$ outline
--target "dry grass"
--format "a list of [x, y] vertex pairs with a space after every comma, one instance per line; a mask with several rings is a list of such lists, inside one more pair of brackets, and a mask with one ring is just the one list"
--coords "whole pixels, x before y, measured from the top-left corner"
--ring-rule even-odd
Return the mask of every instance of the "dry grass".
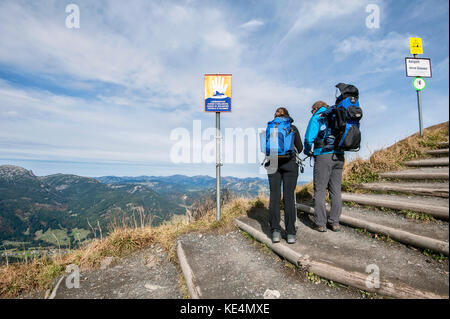
[[296, 197], [297, 203], [304, 203], [312, 200], [313, 198], [314, 193], [313, 182], [310, 182], [310, 183], [302, 185], [303, 186], [297, 186], [295, 191], [296, 193]]
[[404, 162], [415, 159], [430, 157], [426, 154], [426, 150], [434, 149], [438, 148], [438, 142], [448, 141], [449, 131], [449, 122], [445, 122], [428, 128], [424, 130], [424, 136], [420, 137], [418, 133], [400, 141], [387, 148], [374, 152], [368, 160], [363, 160], [359, 158], [345, 165], [343, 173], [343, 189], [347, 191], [353, 190], [353, 185], [355, 184], [379, 181], [379, 173], [395, 170], [405, 169]]
[[261, 207], [267, 204], [267, 198], [248, 199], [244, 198], [235, 198], [221, 209], [221, 221], [216, 221], [215, 209], [211, 209], [199, 219], [189, 223], [183, 220], [177, 219], [157, 227], [148, 226], [131, 228], [124, 226], [120, 227], [116, 226], [108, 236], [102, 240], [97, 238], [82, 248], [75, 250], [64, 256], [44, 257], [24, 263], [16, 263], [0, 267], [0, 298], [13, 298], [23, 293], [35, 290], [43, 290], [51, 288], [54, 280], [62, 274], [68, 265], [75, 264], [84, 270], [100, 266], [105, 257], [125, 257], [133, 252], [147, 247], [154, 243], [158, 244], [168, 251], [169, 258], [173, 261], [177, 261], [175, 249], [176, 240], [180, 235], [191, 232], [206, 232], [225, 233], [235, 229], [233, 222], [234, 218], [244, 215], [255, 207]]
[[[405, 169], [404, 162], [410, 160], [429, 157], [426, 153], [426, 150], [434, 149], [438, 148], [438, 143], [448, 141], [449, 137], [449, 122], [445, 122], [425, 129], [423, 138], [417, 133], [387, 148], [374, 152], [368, 160], [358, 158], [351, 162], [345, 164], [343, 175], [343, 184], [342, 186], [344, 191], [355, 191], [354, 185], [356, 184], [379, 181], [379, 173], [395, 170]], [[313, 197], [313, 182], [296, 188], [297, 202], [311, 200]]]

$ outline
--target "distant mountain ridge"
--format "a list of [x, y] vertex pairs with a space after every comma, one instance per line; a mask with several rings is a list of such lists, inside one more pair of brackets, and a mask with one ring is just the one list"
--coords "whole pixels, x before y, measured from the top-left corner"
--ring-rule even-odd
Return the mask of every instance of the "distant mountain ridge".
[[[136, 183], [146, 185], [158, 192], [163, 193], [178, 191], [184, 192], [189, 191], [196, 191], [216, 188], [216, 179], [206, 175], [189, 176], [177, 174], [179, 175], [163, 176], [143, 176], [133, 177], [123, 176], [125, 177], [110, 176], [96, 177], [96, 179], [106, 184], [114, 185], [115, 184], [121, 184]], [[261, 193], [267, 194], [269, 187], [268, 180], [256, 177], [240, 178], [226, 176], [221, 178], [221, 188], [227, 189], [229, 191], [243, 196], [254, 197]]]
[[[36, 176], [31, 170], [11, 165], [1, 165], [0, 170], [0, 244], [29, 246], [33, 247], [49, 245], [71, 245], [80, 240], [77, 234], [83, 234], [83, 238], [89, 238], [99, 228], [106, 232], [108, 224], [115, 220], [136, 221], [138, 214], [151, 218], [153, 224], [157, 225], [175, 215], [184, 215], [187, 209], [207, 196], [211, 196], [215, 193], [216, 179], [208, 175], [188, 176], [183, 175], [161, 176], [120, 176], [86, 177], [70, 174], [56, 174], [45, 176]], [[256, 197], [260, 194], [268, 194], [268, 179], [254, 177], [249, 178], [226, 177], [221, 178], [221, 188], [236, 196]]]
[[[144, 216], [148, 219], [152, 218], [152, 223], [156, 225], [170, 218], [174, 215], [185, 215], [185, 208], [145, 186], [137, 184], [107, 185], [93, 178], [67, 174], [60, 174], [38, 177], [33, 172], [20, 167], [9, 165], [0, 166], [0, 241], [24, 242], [39, 245], [74, 242], [79, 239], [70, 234], [73, 229], [78, 229], [92, 234], [92, 228], [101, 228], [105, 233], [109, 224], [115, 220], [135, 220]], [[58, 238], [53, 242], [54, 232], [49, 233], [47, 237], [43, 236], [50, 230], [56, 230], [63, 238]]]

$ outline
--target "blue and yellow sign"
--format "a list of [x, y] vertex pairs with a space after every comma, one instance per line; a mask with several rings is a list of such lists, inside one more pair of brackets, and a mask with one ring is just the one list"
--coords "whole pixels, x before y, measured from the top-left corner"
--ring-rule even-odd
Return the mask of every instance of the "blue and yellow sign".
[[205, 74], [205, 111], [210, 112], [231, 112], [232, 88], [232, 74]]

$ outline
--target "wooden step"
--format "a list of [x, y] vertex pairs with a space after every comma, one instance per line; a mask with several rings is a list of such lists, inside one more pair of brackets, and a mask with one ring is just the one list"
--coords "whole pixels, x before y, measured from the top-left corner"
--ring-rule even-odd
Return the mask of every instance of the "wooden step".
[[381, 182], [377, 183], [369, 183], [359, 184], [355, 187], [362, 189], [371, 191], [384, 192], [396, 192], [410, 194], [442, 197], [449, 198], [449, 184], [444, 182], [445, 183], [416, 183], [412, 182], [408, 183], [394, 182]]
[[439, 148], [449, 148], [449, 141], [445, 141], [447, 142], [439, 142], [438, 145]]
[[449, 170], [446, 166], [442, 168], [425, 168], [413, 169], [397, 171], [382, 173], [380, 175], [381, 178], [390, 179], [417, 180], [449, 180]]
[[[268, 223], [268, 211], [262, 208], [253, 211], [249, 216], [241, 217], [234, 220], [237, 226], [264, 244], [278, 254], [300, 267], [327, 279], [367, 291], [396, 298], [448, 298], [448, 275], [446, 266], [425, 256], [418, 251], [410, 249], [399, 243], [381, 241], [358, 233], [353, 230], [344, 226], [341, 232], [332, 232], [320, 233], [312, 229], [312, 222], [307, 214], [300, 215], [297, 243], [289, 245], [283, 240], [279, 243], [272, 243]], [[369, 282], [371, 269], [379, 269], [379, 285], [375, 286]]]
[[[447, 223], [443, 223], [423, 224], [403, 217], [397, 214], [388, 212], [380, 212], [361, 208], [343, 207], [342, 213], [340, 219], [340, 223], [352, 227], [365, 229], [373, 233], [388, 235], [391, 238], [400, 242], [417, 247], [434, 251], [449, 256], [449, 231]], [[307, 205], [297, 204], [297, 209], [312, 215], [314, 214], [314, 208]]]
[[449, 220], [449, 203], [448, 199], [438, 198], [431, 198], [416, 196], [403, 196], [391, 195], [369, 194], [342, 193], [342, 200], [346, 202], [352, 202], [363, 205], [366, 205], [383, 208], [388, 208], [398, 210], [404, 210], [425, 213], [440, 219], [445, 220]]
[[403, 163], [407, 166], [429, 167], [444, 166], [449, 166], [449, 158], [447, 157], [443, 157], [441, 158], [437, 158], [425, 159], [409, 161]]
[[428, 150], [426, 153], [433, 156], [449, 155], [449, 149], [447, 148], [445, 149], [440, 149], [432, 150]]

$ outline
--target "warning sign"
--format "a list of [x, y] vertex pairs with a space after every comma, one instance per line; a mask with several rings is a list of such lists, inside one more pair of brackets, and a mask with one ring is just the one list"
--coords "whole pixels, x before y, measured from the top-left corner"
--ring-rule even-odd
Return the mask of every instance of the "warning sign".
[[410, 38], [410, 50], [411, 54], [423, 54], [422, 38]]
[[232, 74], [205, 74], [205, 111], [210, 112], [231, 112], [232, 86]]

